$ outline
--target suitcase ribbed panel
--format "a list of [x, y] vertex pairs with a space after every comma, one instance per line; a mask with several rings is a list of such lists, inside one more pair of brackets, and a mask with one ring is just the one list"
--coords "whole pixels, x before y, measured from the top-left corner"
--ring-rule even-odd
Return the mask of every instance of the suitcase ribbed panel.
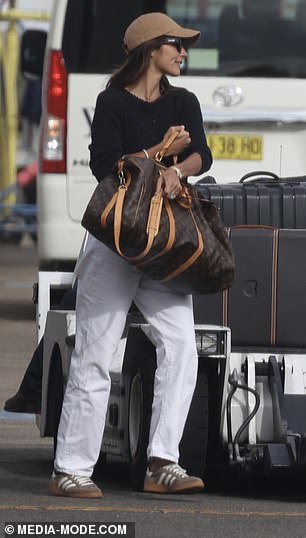
[[306, 229], [306, 192], [305, 185], [295, 185], [294, 189], [295, 203], [295, 223], [297, 229]]
[[237, 225], [263, 225], [272, 226], [278, 228], [306, 229], [306, 183], [280, 182], [271, 182], [265, 183], [261, 182], [248, 184], [249, 183], [215, 184], [196, 184], [197, 188], [201, 191], [203, 195], [215, 203], [219, 208], [225, 225], [229, 227]]

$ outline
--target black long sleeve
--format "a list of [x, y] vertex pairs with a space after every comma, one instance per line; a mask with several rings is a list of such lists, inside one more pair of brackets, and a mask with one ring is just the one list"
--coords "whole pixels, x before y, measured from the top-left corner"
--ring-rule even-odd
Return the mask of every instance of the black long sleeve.
[[202, 170], [198, 173], [203, 173], [209, 169], [212, 163], [212, 155], [207, 144], [199, 102], [194, 94], [182, 88], [172, 88], [168, 93], [152, 103], [145, 102], [122, 89], [110, 88], [100, 93], [97, 100], [92, 127], [92, 140], [90, 146], [90, 166], [93, 174], [99, 182], [111, 171], [116, 161], [123, 155], [137, 152], [160, 143], [169, 127], [173, 125], [184, 125], [186, 130], [190, 132], [192, 142], [180, 157], [181, 161], [191, 154], [198, 151], [202, 158]]

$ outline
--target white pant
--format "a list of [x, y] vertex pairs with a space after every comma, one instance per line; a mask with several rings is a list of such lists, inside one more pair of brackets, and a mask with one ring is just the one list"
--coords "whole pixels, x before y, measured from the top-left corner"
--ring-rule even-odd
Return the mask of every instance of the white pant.
[[125, 325], [126, 317], [133, 300], [150, 325], [157, 355], [157, 368], [155, 378], [151, 425], [148, 450], [148, 457], [158, 457], [177, 462], [179, 457], [178, 448], [189, 409], [196, 382], [198, 360], [195, 342], [193, 318], [192, 297], [170, 291], [163, 285], [146, 277], [90, 235], [77, 271], [78, 282], [76, 312], [76, 344], [72, 356], [68, 383], [66, 388], [58, 435], [55, 468], [59, 471], [78, 475], [91, 476], [100, 451], [105, 422], [110, 386], [109, 370]]

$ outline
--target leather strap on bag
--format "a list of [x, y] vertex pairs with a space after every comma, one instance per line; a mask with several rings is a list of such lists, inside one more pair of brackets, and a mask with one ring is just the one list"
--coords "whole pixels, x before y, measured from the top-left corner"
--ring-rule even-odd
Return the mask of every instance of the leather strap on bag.
[[[126, 185], [120, 185], [117, 192], [107, 206], [108, 212], [115, 206], [114, 223], [114, 241], [117, 252], [125, 259], [133, 263], [143, 260], [151, 250], [155, 238], [159, 230], [160, 219], [163, 202], [163, 197], [162, 190], [154, 195], [151, 200], [150, 208], [147, 225], [147, 233], [148, 237], [146, 247], [139, 255], [132, 257], [125, 256], [120, 247], [120, 241], [122, 217], [124, 202], [128, 186], [131, 182], [131, 177], [129, 172], [127, 172], [128, 177]], [[174, 220], [169, 222], [169, 237], [175, 237], [175, 225]], [[105, 224], [107, 217], [105, 214], [106, 209], [101, 217], [101, 224], [103, 216], [103, 221]]]
[[150, 207], [147, 224], [146, 232], [149, 237], [152, 232], [154, 237], [158, 234], [163, 202], [161, 191], [154, 195], [151, 199]]
[[[120, 240], [122, 216], [124, 201], [126, 190], [122, 187], [120, 187], [115, 207], [114, 224], [114, 240], [117, 252], [125, 259], [133, 263], [141, 262], [151, 250], [154, 240], [159, 230], [160, 217], [163, 203], [163, 195], [161, 191], [152, 197], [151, 204], [147, 226], [147, 233], [148, 237], [146, 247], [139, 255], [132, 257], [125, 256], [120, 247]], [[175, 225], [174, 220], [169, 222], [169, 234], [168, 245], [170, 238], [175, 237]]]
[[173, 246], [175, 239], [175, 220], [171, 206], [170, 202], [167, 198], [163, 198], [163, 203], [168, 217], [169, 225], [169, 231], [168, 240], [166, 244], [162, 250], [158, 253], [144, 260], [139, 263], [137, 263], [137, 267], [141, 268], [146, 266], [147, 264], [152, 262], [152, 261], [157, 259], [165, 254], [170, 251]]
[[[171, 145], [178, 136], [180, 134], [179, 131], [175, 131], [172, 135], [170, 135], [168, 139], [166, 141], [162, 149], [155, 154], [154, 160], [158, 162], [161, 162], [168, 150]], [[178, 162], [177, 161], [177, 156], [174, 156], [174, 163]]]
[[201, 255], [203, 251], [204, 247], [203, 237], [202, 236], [191, 209], [189, 209], [193, 220], [198, 239], [198, 246], [192, 255], [186, 261], [165, 277], [159, 281], [163, 282], [167, 282], [175, 278], [179, 275], [184, 272], [195, 263], [195, 262]]

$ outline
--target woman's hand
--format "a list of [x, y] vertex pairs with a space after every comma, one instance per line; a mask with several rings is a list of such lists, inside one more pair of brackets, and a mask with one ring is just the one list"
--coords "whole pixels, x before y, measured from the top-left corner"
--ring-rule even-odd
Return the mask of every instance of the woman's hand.
[[156, 193], [163, 189], [163, 194], [169, 198], [172, 199], [176, 198], [180, 193], [182, 189], [182, 184], [181, 186], [180, 180], [174, 168], [170, 167], [167, 169], [161, 171], [158, 179], [156, 189]]
[[175, 132], [179, 133], [175, 140], [172, 143], [166, 153], [166, 156], [174, 155], [178, 155], [184, 151], [188, 147], [191, 142], [191, 138], [189, 132], [184, 129], [186, 128], [182, 125], [180, 126], [171, 126], [164, 135], [162, 143], [165, 144], [171, 135]]
[[[175, 169], [176, 168], [169, 167], [169, 168], [160, 172], [160, 176], [157, 182], [156, 193], [163, 189], [163, 194], [169, 198], [173, 199], [180, 194], [182, 188], [179, 177]], [[187, 148], [191, 141], [190, 135], [183, 125], [178, 126], [172, 126], [168, 129], [163, 138], [162, 144], [165, 145], [167, 141], [172, 135], [174, 132], [178, 132], [178, 135], [172, 143], [165, 155], [167, 156], [179, 154]]]

